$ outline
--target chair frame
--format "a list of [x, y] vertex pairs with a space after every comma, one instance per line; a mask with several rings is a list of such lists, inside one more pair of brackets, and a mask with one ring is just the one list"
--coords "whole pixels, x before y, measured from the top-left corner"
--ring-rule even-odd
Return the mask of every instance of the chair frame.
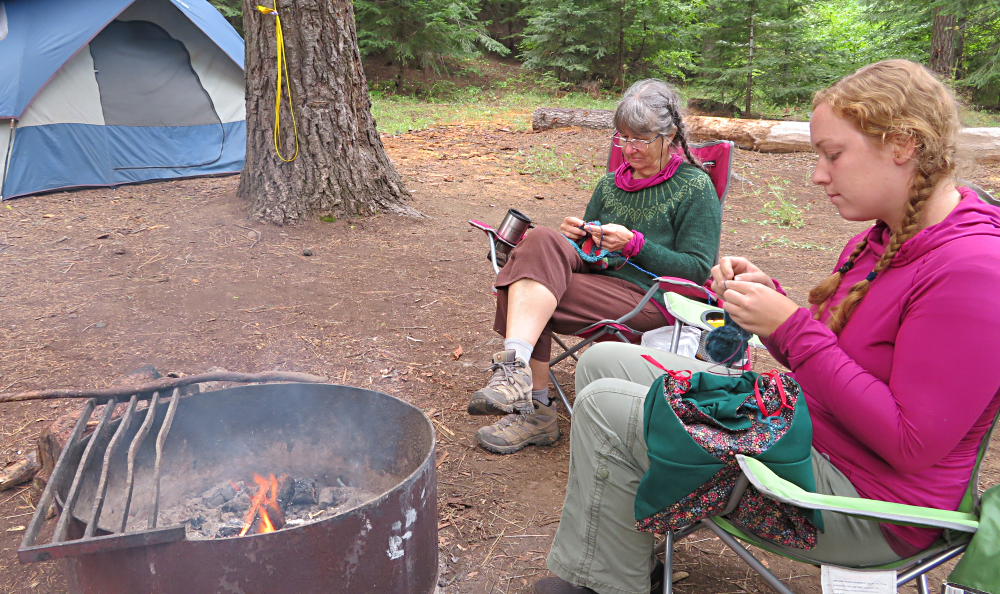
[[[582, 341], [571, 347], [554, 333], [553, 340], [565, 351], [549, 361], [549, 377], [557, 393], [570, 415], [572, 415], [572, 408], [565, 392], [552, 371], [552, 367], [570, 356], [575, 360], [579, 359], [578, 351], [599, 340], [608, 340], [607, 336], [610, 335], [625, 343], [634, 344], [635, 340], [627, 335], [638, 338], [642, 336], [643, 332], [628, 327], [627, 322], [644, 308], [659, 290], [696, 297], [711, 303], [716, 300], [716, 295], [705, 287], [684, 279], [669, 277], [658, 277], [634, 309], [615, 320], [607, 319], [596, 322], [582, 329], [573, 335], [583, 337]], [[673, 325], [674, 331], [669, 352], [676, 353], [678, 348], [684, 321], [675, 315]]]
[[[671, 594], [672, 560], [674, 542], [703, 528], [709, 529], [728, 547], [732, 550], [774, 590], [780, 594], [794, 593], [736, 539], [740, 539], [769, 551], [767, 544], [745, 534], [724, 519], [734, 511], [747, 488], [752, 484], [764, 495], [774, 498], [760, 479], [754, 477], [745, 456], [738, 455], [737, 459], [743, 472], [737, 482], [726, 506], [718, 515], [698, 521], [675, 532], [666, 532], [664, 540], [655, 547], [654, 552], [664, 554], [663, 594]], [[956, 539], [951, 534], [956, 528], [953, 523], [945, 521], [931, 522], [910, 516], [906, 517], [905, 508], [920, 510], [925, 508], [895, 504], [888, 504], [905, 513], [899, 514], [873, 513], [851, 507], [851, 502], [870, 501], [856, 498], [827, 496], [842, 503], [838, 508], [853, 515], [888, 523], [903, 523], [923, 525], [946, 530], [944, 542], [939, 541], [918, 555], [880, 567], [884, 569], [902, 568], [906, 571], [897, 574], [896, 589], [916, 579], [918, 594], [930, 594], [926, 574], [964, 552], [975, 528], [964, 527]], [[979, 515], [979, 472], [993, 433], [1000, 424], [1000, 409], [989, 430], [984, 434], [965, 495], [956, 516]], [[812, 564], [812, 561], [797, 559], [784, 553], [771, 550], [775, 553], [795, 561]], [[807, 509], [819, 509], [819, 506], [796, 504]]]

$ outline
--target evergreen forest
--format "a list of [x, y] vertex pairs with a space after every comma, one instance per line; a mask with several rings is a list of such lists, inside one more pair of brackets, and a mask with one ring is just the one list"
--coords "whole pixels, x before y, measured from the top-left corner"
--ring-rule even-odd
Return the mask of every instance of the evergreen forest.
[[[415, 69], [438, 73], [461, 70], [462, 61], [484, 55], [518, 63], [537, 80], [561, 90], [616, 93], [635, 80], [655, 75], [682, 86], [687, 97], [696, 97], [704, 111], [743, 117], [806, 110], [812, 93], [864, 64], [888, 58], [905, 58], [925, 64], [949, 82], [971, 109], [1000, 112], [1000, 3], [995, 0], [641, 0], [353, 0], [359, 45], [366, 62], [379, 61], [395, 70], [392, 92], [403, 94], [414, 90], [406, 72]], [[240, 0], [211, 0], [240, 30], [243, 6]]]

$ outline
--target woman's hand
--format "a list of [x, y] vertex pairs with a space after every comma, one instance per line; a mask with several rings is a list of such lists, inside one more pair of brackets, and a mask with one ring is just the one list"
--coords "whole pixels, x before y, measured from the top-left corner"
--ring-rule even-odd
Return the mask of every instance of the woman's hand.
[[560, 226], [560, 232], [565, 236], [574, 241], [576, 241], [584, 237], [587, 233], [580, 228], [586, 225], [584, 221], [575, 217], [565, 217], [564, 220]]
[[712, 290], [718, 295], [722, 295], [725, 290], [723, 282], [736, 280], [761, 284], [773, 290], [775, 286], [771, 278], [748, 260], [741, 257], [723, 257], [716, 266], [711, 269], [713, 279]]
[[723, 307], [740, 326], [762, 338], [767, 338], [799, 308], [793, 301], [761, 283], [749, 281], [725, 280], [721, 284], [724, 291], [721, 295], [725, 302]]
[[587, 224], [584, 230], [588, 232], [592, 235], [594, 243], [603, 249], [613, 252], [622, 250], [627, 243], [631, 240], [634, 234], [630, 229], [618, 224], [610, 224], [599, 226], [597, 225]]

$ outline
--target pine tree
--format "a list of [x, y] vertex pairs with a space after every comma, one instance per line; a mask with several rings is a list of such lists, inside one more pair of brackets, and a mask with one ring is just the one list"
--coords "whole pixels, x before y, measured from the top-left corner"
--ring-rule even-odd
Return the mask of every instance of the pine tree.
[[230, 23], [238, 32], [243, 37], [243, 11], [242, 0], [210, 0], [210, 2]]
[[362, 55], [386, 54], [397, 66], [397, 88], [403, 88], [405, 66], [416, 66], [438, 70], [444, 57], [467, 57], [479, 54], [479, 47], [504, 55], [509, 53], [508, 49], [487, 34], [485, 22], [478, 21], [475, 14], [478, 7], [476, 0], [355, 0], [354, 5], [358, 35], [358, 43]]
[[587, 79], [602, 79], [614, 86], [622, 86], [625, 81], [653, 73], [668, 72], [675, 75], [683, 75], [678, 65], [689, 66], [691, 59], [690, 42], [685, 38], [700, 2], [685, 2], [675, 0], [528, 0], [522, 13], [527, 19], [522, 46], [525, 67], [552, 72], [563, 81], [578, 82]]
[[479, 20], [487, 24], [487, 29], [491, 37], [504, 44], [511, 53], [515, 52], [521, 43], [526, 22], [525, 18], [520, 14], [524, 7], [522, 0], [484, 0], [477, 16]]
[[979, 104], [1000, 110], [1000, 6], [995, 2], [981, 1], [959, 19], [959, 30], [958, 73], [962, 78], [959, 84], [972, 90], [972, 99]]
[[724, 103], [742, 107], [745, 118], [754, 111], [754, 103], [764, 99], [773, 104], [786, 105], [806, 100], [814, 90], [832, 78], [831, 68], [827, 66], [829, 57], [822, 41], [810, 33], [807, 3], [803, 0], [780, 0], [769, 2], [758, 0], [722, 0], [707, 7], [703, 17], [702, 48], [695, 87], [699, 93]]
[[[251, 217], [279, 224], [295, 224], [315, 215], [331, 214], [366, 215], [381, 213], [420, 215], [405, 202], [411, 196], [386, 154], [371, 113], [371, 104], [357, 43], [352, 6], [349, 0], [282, 0], [279, 7], [288, 69], [283, 81], [290, 88], [291, 100], [282, 103], [283, 158], [276, 153], [274, 136], [277, 72], [275, 65], [277, 19], [256, 11], [256, 0], [243, 0], [246, 36], [246, 112], [247, 136], [246, 159], [237, 194], [247, 201]], [[290, 127], [292, 115], [297, 123], [295, 128]]]
[[916, 60], [922, 61], [945, 78], [953, 78], [956, 87], [966, 89], [971, 99], [978, 104], [1000, 106], [1000, 5], [994, 0], [867, 0], [866, 12], [870, 18], [891, 24], [884, 28], [905, 42], [920, 47]]

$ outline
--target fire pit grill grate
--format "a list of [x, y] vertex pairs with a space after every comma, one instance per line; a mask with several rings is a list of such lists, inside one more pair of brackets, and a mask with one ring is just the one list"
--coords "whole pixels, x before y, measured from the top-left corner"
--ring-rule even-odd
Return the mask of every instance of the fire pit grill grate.
[[[148, 435], [161, 400], [159, 390], [148, 396], [137, 394], [132, 395], [117, 428], [105, 449], [100, 478], [84, 533], [79, 539], [67, 538], [73, 513], [61, 513], [51, 543], [38, 545], [36, 541], [48, 509], [57, 495], [56, 486], [64, 483], [72, 469], [71, 452], [79, 448], [87, 424], [94, 410], [102, 402], [95, 398], [87, 402], [55, 466], [29, 525], [18, 553], [21, 563], [30, 563], [91, 553], [164, 543], [185, 539], [186, 528], [182, 525], [157, 528], [159, 509], [159, 486], [161, 477], [163, 445], [170, 431], [171, 424], [181, 397], [179, 388], [175, 388], [170, 399], [165, 420], [157, 433], [152, 510], [146, 530], [130, 533], [126, 532], [129, 510], [135, 478], [135, 456]], [[136, 415], [137, 405], [140, 399], [149, 401], [143, 424], [129, 445], [126, 496], [119, 532], [106, 535], [96, 534], [107, 491], [110, 465]], [[106, 440], [114, 411], [121, 400], [112, 397], [104, 401], [105, 407], [96, 427], [84, 449], [65, 500], [57, 502], [64, 511], [73, 510], [77, 504], [85, 471], [100, 449], [101, 443]]]

